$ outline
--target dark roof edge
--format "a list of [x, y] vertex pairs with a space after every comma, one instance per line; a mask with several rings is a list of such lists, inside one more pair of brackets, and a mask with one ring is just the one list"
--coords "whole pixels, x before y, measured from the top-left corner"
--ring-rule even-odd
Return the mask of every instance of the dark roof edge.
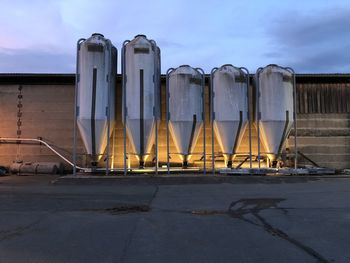
[[[73, 85], [75, 82], [75, 74], [53, 74], [49, 73], [45, 74], [41, 73], [0, 73], [0, 84], [34, 85], [38, 84], [47, 85], [47, 84], [56, 85]], [[305, 83], [350, 83], [350, 73], [321, 73], [319, 74], [296, 74], [296, 82], [300, 84]], [[165, 82], [165, 75], [162, 73], [161, 78], [162, 82]], [[206, 81], [208, 81], [210, 76], [209, 74], [206, 74]], [[118, 74], [117, 79], [120, 80], [122, 75]], [[250, 74], [251, 78], [253, 78], [254, 74]]]

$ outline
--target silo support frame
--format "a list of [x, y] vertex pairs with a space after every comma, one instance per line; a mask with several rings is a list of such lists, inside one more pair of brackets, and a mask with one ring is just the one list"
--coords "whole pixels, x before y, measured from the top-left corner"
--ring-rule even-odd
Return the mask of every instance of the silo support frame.
[[201, 74], [201, 78], [202, 94], [202, 113], [203, 129], [202, 127], [203, 135], [203, 173], [205, 176], [206, 172], [206, 138], [205, 119], [205, 73], [203, 69], [199, 68], [195, 68], [195, 70]]
[[166, 136], [167, 162], [167, 174], [170, 175], [170, 154], [169, 147], [170, 149], [169, 142], [170, 144], [169, 131], [169, 122], [170, 118], [169, 107], [169, 74], [175, 70], [174, 68], [169, 68], [166, 73]]
[[297, 140], [297, 109], [296, 105], [297, 97], [296, 82], [296, 78], [294, 69], [290, 67], [285, 68], [292, 73], [293, 77], [293, 118], [294, 124], [293, 122], [294, 136], [294, 168], [296, 171], [298, 167], [297, 162], [298, 157]]
[[73, 139], [73, 175], [76, 176], [77, 166], [77, 120], [78, 110], [77, 106], [78, 96], [78, 84], [80, 76], [79, 73], [79, 52], [81, 43], [85, 41], [87, 39], [81, 38], [77, 41], [76, 66], [75, 85], [75, 91], [74, 114]]
[[[110, 140], [111, 136], [110, 132], [111, 118], [110, 120], [111, 110], [111, 96], [110, 92], [112, 88], [115, 89], [115, 86], [112, 86], [113, 82], [113, 69], [112, 48], [113, 48], [112, 44], [110, 40], [108, 40], [109, 46], [109, 54], [111, 59], [110, 60], [111, 64], [110, 65], [110, 69], [108, 75], [108, 82], [109, 86], [108, 91], [108, 100], [107, 119], [107, 124], [108, 122], [107, 129], [107, 140], [106, 159], [106, 176], [108, 176], [111, 168], [109, 164], [110, 164]], [[117, 71], [117, 62], [115, 66], [116, 68], [116, 73]], [[112, 149], [113, 154], [114, 153], [114, 149]], [[118, 61], [118, 60], [116, 56], [116, 61]], [[116, 55], [117, 57], [117, 52], [116, 51]]]
[[[160, 81], [161, 67], [161, 57], [160, 50], [157, 46], [156, 42], [154, 40], [150, 40], [154, 50], [159, 52], [158, 56], [159, 56], [157, 61], [157, 54], [154, 58], [154, 73], [153, 77], [154, 83], [155, 104], [153, 112], [154, 116], [155, 126], [155, 172], [157, 176], [158, 174], [159, 162], [159, 146], [158, 129], [159, 127], [157, 122], [161, 120], [160, 116], [161, 108], [161, 101], [160, 97], [161, 91]], [[158, 107], [155, 106], [158, 105]]]
[[123, 144], [124, 156], [123, 154], [124, 162], [124, 174], [126, 177], [127, 173], [127, 149], [126, 145], [127, 133], [126, 135], [127, 115], [126, 96], [126, 83], [125, 64], [125, 52], [126, 52], [125, 48], [126, 44], [130, 42], [131, 41], [127, 40], [123, 42], [121, 54], [121, 58], [122, 78], [122, 86], [123, 106]]
[[212, 69], [210, 75], [210, 83], [209, 87], [210, 91], [210, 112], [211, 130], [211, 138], [212, 154], [211, 152], [212, 158], [212, 175], [215, 175], [215, 152], [214, 145], [215, 147], [214, 128], [215, 113], [214, 110], [214, 95], [215, 97], [213, 86], [214, 74], [217, 69], [218, 71], [218, 68], [216, 67]]
[[259, 75], [263, 68], [261, 66], [259, 69], [258, 67], [256, 74], [257, 78], [256, 79], [256, 112], [257, 112], [256, 116], [257, 134], [257, 140], [258, 158], [258, 168], [260, 171], [261, 166], [260, 162], [261, 156], [260, 157], [261, 151], [260, 146], [261, 148], [260, 141], [260, 121], [261, 117], [260, 108], [260, 92]]

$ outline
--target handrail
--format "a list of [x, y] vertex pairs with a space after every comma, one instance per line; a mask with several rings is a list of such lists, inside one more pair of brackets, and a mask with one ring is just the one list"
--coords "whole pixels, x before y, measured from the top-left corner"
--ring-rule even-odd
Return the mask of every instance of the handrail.
[[[75, 166], [74, 163], [69, 160], [62, 155], [57, 151], [50, 145], [46, 142], [40, 139], [30, 138], [16, 138], [4, 137], [0, 137], [0, 143], [3, 141], [14, 141], [18, 142], [25, 141], [38, 142], [44, 145], [54, 153], [62, 159], [73, 167]], [[84, 171], [88, 171], [90, 169], [77, 166], [75, 167], [77, 168]]]

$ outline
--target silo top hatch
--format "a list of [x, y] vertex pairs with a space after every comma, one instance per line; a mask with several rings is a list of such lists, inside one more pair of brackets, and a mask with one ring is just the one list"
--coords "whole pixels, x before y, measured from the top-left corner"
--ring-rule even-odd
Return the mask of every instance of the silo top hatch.
[[264, 75], [270, 76], [272, 74], [280, 74], [282, 77], [282, 81], [285, 82], [293, 82], [292, 73], [286, 69], [279, 66], [275, 64], [271, 64], [262, 69], [261, 74]]
[[201, 74], [195, 69], [188, 65], [182, 65], [180, 66], [172, 72], [170, 73], [170, 77], [177, 76], [183, 78], [182, 81], [179, 82], [178, 85], [186, 87], [188, 87], [186, 83], [187, 81], [189, 85], [190, 84], [201, 85]]

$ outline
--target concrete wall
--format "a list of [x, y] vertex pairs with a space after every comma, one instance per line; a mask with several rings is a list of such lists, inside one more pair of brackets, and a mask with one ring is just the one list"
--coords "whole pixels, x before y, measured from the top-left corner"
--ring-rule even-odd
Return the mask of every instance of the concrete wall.
[[[0, 114], [1, 118], [0, 127], [0, 137], [17, 137], [17, 130], [20, 129], [21, 133], [20, 138], [41, 138], [52, 145], [67, 157], [71, 158], [72, 147], [73, 143], [73, 116], [74, 86], [68, 85], [0, 85]], [[7, 166], [15, 160], [22, 160], [26, 162], [43, 161], [59, 161], [59, 159], [49, 150], [44, 146], [36, 144], [6, 144], [0, 143], [0, 164]], [[21, 111], [22, 115], [20, 118], [21, 126], [17, 127], [18, 119], [18, 98], [20, 86], [22, 87]], [[79, 151], [83, 150], [81, 143], [79, 143]]]
[[[21, 113], [21, 138], [41, 138], [48, 142], [68, 158], [72, 160], [73, 132], [74, 88], [74, 83], [56, 84], [45, 83], [37, 84], [15, 83], [9, 84], [1, 83], [0, 77], [0, 137], [17, 137], [17, 133], [19, 92], [18, 88], [22, 86]], [[350, 113], [298, 113], [298, 140], [299, 150], [320, 165], [339, 169], [350, 168]], [[9, 166], [14, 160], [22, 160], [26, 162], [43, 161], [60, 161], [60, 159], [42, 145], [36, 144], [8, 144], [0, 143], [0, 165]], [[114, 167], [123, 167], [123, 136], [121, 118], [121, 90], [120, 81], [117, 85], [116, 100], [117, 119], [114, 136], [111, 140], [111, 148], [114, 144]], [[162, 103], [162, 118], [159, 135], [159, 158], [161, 163], [166, 161], [166, 145], [165, 106], [165, 88], [163, 82]], [[209, 121], [209, 98], [208, 89], [206, 89], [206, 129], [207, 153], [211, 153], [211, 131]], [[82, 142], [78, 135], [78, 163], [86, 166], [86, 158]], [[246, 132], [243, 142], [239, 148], [239, 152], [248, 152], [248, 132]], [[199, 153], [203, 151], [203, 137], [201, 134], [195, 151]], [[256, 132], [253, 125], [253, 155], [257, 150], [256, 137]], [[195, 155], [191, 161], [202, 166], [201, 155]], [[287, 147], [293, 150], [293, 133], [287, 143]], [[131, 165], [137, 166], [136, 158], [130, 157]], [[172, 162], [181, 162], [176, 155], [172, 155]], [[309, 164], [306, 160], [300, 158], [300, 164]], [[172, 142], [170, 152], [176, 152]], [[207, 156], [208, 166], [210, 166], [210, 156]], [[219, 152], [218, 143], [214, 151]], [[69, 169], [69, 165], [65, 164], [66, 169]], [[297, 84], [300, 90], [301, 84]], [[327, 86], [332, 87], [333, 83]]]
[[[339, 169], [350, 168], [350, 114], [342, 113], [337, 114], [333, 113], [321, 114], [313, 113], [315, 114], [298, 114], [298, 134], [297, 139], [299, 151], [304, 154], [313, 161], [322, 166]], [[300, 164], [311, 164], [310, 162], [300, 156], [299, 161]], [[291, 136], [289, 142], [291, 150], [294, 150], [292, 139], [295, 137]]]

